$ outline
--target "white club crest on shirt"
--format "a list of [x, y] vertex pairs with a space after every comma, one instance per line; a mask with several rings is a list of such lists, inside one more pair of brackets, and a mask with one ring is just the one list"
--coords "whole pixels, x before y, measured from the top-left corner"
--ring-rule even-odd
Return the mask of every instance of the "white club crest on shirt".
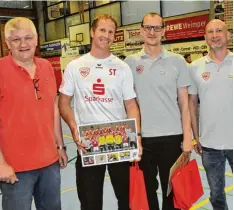
[[87, 67], [83, 67], [79, 69], [81, 76], [86, 77], [90, 72], [90, 68]]
[[202, 78], [206, 81], [210, 79], [210, 72], [205, 72], [202, 74]]
[[136, 68], [136, 72], [139, 74], [143, 72], [144, 68], [144, 66], [140, 65], [139, 64]]

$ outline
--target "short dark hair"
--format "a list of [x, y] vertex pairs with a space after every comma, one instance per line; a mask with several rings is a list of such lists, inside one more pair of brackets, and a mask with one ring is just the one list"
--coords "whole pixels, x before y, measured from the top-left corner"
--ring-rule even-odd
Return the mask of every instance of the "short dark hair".
[[145, 14], [141, 22], [141, 26], [143, 27], [145, 18], [148, 16], [153, 16], [151, 17], [157, 16], [161, 18], [162, 20], [162, 27], [164, 28], [165, 27], [165, 23], [163, 19], [160, 14], [153, 12], [149, 12], [151, 13], [147, 13], [146, 16]]
[[184, 56], [185, 59], [190, 56], [192, 55], [188, 53], [187, 52]]
[[117, 27], [117, 22], [114, 17], [108, 14], [102, 14], [104, 15], [100, 15], [94, 18], [93, 22], [92, 20], [91, 28], [94, 32], [97, 27], [98, 23], [101, 19], [106, 20], [111, 20], [115, 25], [115, 32], [116, 30], [118, 26]]

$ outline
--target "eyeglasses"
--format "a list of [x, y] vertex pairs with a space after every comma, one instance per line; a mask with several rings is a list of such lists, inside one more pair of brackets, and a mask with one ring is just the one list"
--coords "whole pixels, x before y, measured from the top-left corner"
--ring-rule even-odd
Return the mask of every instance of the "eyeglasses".
[[33, 79], [33, 82], [36, 96], [37, 100], [40, 100], [41, 98], [40, 94], [38, 93], [40, 93], [39, 86], [39, 79]]
[[28, 36], [24, 37], [21, 38], [19, 37], [13, 38], [9, 38], [9, 39], [13, 44], [17, 46], [21, 44], [22, 42], [23, 41], [28, 44], [30, 42], [33, 40], [34, 36]]
[[161, 32], [163, 28], [163, 26], [156, 26], [146, 25], [142, 25], [142, 28], [145, 30], [143, 31], [150, 32], [153, 28], [154, 32]]

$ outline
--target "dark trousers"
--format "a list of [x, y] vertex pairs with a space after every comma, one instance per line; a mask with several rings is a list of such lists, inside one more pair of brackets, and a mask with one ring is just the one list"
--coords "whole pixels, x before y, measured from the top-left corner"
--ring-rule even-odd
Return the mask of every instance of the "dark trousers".
[[140, 168], [143, 170], [148, 200], [150, 210], [160, 210], [156, 192], [158, 188], [159, 184], [158, 180], [156, 178], [159, 172], [159, 176], [162, 189], [162, 195], [163, 199], [162, 210], [175, 210], [173, 203], [173, 196], [172, 192], [167, 198], [167, 193], [169, 174], [170, 168], [181, 154], [182, 152], [181, 147], [181, 143], [183, 140], [183, 135], [172, 135], [174, 136], [151, 137], [147, 138], [143, 137], [142, 139], [143, 153], [142, 159], [140, 163]]
[[86, 167], [82, 167], [81, 156], [78, 154], [76, 165], [76, 178], [78, 197], [80, 201], [81, 205], [81, 210], [102, 210], [103, 202], [103, 187], [105, 175], [106, 168], [107, 166], [110, 178], [118, 203], [118, 210], [129, 210], [129, 169], [130, 163], [128, 162], [115, 163], [106, 165], [102, 165]]

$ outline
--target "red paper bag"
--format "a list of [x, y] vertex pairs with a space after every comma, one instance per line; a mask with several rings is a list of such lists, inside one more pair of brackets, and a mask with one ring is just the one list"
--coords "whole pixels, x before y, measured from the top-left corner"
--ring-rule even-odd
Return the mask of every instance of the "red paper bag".
[[149, 210], [148, 202], [147, 197], [144, 179], [143, 173], [139, 168], [138, 163], [136, 163], [131, 166], [130, 169], [130, 193], [129, 197], [130, 201], [130, 209], [133, 210]]
[[183, 167], [179, 168], [173, 175], [171, 179], [171, 182], [173, 191], [174, 207], [177, 208], [185, 210], [189, 210], [196, 201], [202, 196], [204, 192], [203, 191], [202, 184], [196, 160], [195, 159], [191, 161], [188, 164]]

